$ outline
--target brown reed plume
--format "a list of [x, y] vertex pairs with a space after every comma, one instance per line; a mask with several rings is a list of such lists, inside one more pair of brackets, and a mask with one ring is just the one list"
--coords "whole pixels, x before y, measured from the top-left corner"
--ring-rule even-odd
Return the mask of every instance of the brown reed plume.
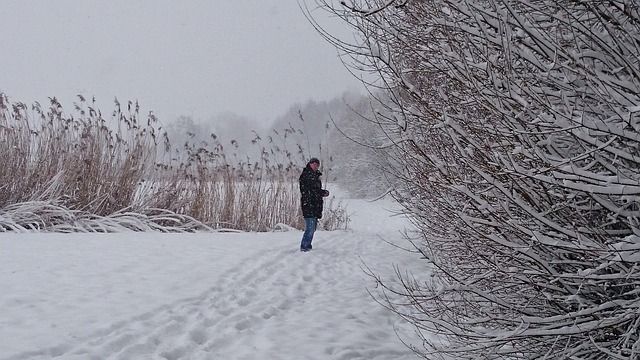
[[[5, 94], [0, 93], [0, 151], [4, 156], [0, 157], [0, 209], [27, 209], [38, 216], [30, 218], [28, 228], [53, 228], [63, 222], [76, 221], [76, 225], [64, 227], [68, 231], [111, 231], [118, 226], [101, 227], [94, 222], [108, 218], [111, 225], [116, 217], [124, 228], [140, 231], [146, 229], [140, 222], [148, 221], [164, 231], [181, 227], [187, 222], [189, 230], [205, 229], [253, 231], [267, 231], [285, 226], [302, 228], [297, 181], [300, 169], [290, 154], [270, 142], [265, 145], [258, 133], [251, 144], [261, 152], [258, 159], [239, 160], [235, 153], [231, 157], [220, 140], [213, 136], [210, 141], [197, 144], [188, 142], [179, 147], [173, 146], [158, 120], [151, 112], [143, 120], [138, 102], [122, 104], [115, 98], [114, 109], [107, 119], [95, 105], [95, 98], [89, 102], [81, 95], [75, 104], [73, 114], [66, 114], [56, 98], [51, 98], [47, 109], [38, 104], [11, 103]], [[339, 206], [326, 208], [330, 218], [338, 219], [325, 224], [326, 230], [345, 228], [348, 220], [345, 211]], [[8, 220], [15, 210], [4, 215], [5, 228], [21, 228], [20, 224]], [[91, 225], [80, 225], [92, 218]], [[15, 204], [30, 204], [26, 208]]]

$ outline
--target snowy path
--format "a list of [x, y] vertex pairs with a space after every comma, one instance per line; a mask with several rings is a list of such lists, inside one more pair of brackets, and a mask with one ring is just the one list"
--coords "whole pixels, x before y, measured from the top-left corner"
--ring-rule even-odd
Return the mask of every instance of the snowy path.
[[[233, 241], [230, 246], [246, 245], [252, 248], [245, 253], [221, 252], [220, 266], [190, 275], [186, 280], [209, 285], [203, 290], [189, 289], [189, 284], [182, 284], [185, 288], [171, 291], [175, 300], [147, 308], [133, 300], [127, 300], [135, 310], [115, 313], [112, 320], [90, 325], [86, 319], [67, 326], [69, 335], [43, 342], [51, 345], [28, 348], [13, 345], [13, 352], [0, 351], [0, 359], [164, 359], [168, 360], [189, 359], [415, 359], [414, 355], [397, 339], [394, 329], [409, 333], [413, 330], [371, 299], [366, 288], [374, 284], [361, 269], [362, 261], [392, 279], [394, 263], [403, 263], [415, 267], [422, 265], [401, 251], [377, 239], [378, 235], [399, 237], [396, 230], [389, 230], [388, 218], [372, 219], [369, 212], [366, 217], [372, 222], [362, 223], [355, 231], [318, 232], [312, 252], [302, 253], [297, 250], [300, 233], [248, 234], [240, 241]], [[12, 336], [7, 321], [1, 319], [0, 346]], [[66, 308], [49, 310], [65, 316], [76, 316], [73, 302]], [[209, 263], [216, 261], [216, 249], [204, 248], [200, 250], [212, 252], [203, 258]], [[137, 269], [133, 261], [126, 270], [144, 277], [144, 270]], [[0, 295], [0, 304], [11, 311], [13, 303]], [[216, 237], [234, 238], [235, 234], [215, 234]], [[86, 301], [110, 301], [107, 293], [106, 300], [95, 297]], [[191, 253], [190, 259], [201, 259]], [[130, 285], [134, 292], [139, 285]], [[22, 339], [27, 346], [30, 339]], [[162, 261], [172, 261], [173, 256]], [[0, 281], [6, 277], [0, 273]], [[74, 242], [62, 243], [73, 246]], [[151, 246], [144, 246], [142, 252]]]

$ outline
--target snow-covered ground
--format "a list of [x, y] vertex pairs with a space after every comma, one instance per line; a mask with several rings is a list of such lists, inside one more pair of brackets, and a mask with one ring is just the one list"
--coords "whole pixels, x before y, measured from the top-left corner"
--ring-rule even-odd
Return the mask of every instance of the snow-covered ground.
[[415, 355], [401, 343], [395, 332], [405, 335], [403, 339], [416, 339], [413, 328], [374, 301], [367, 291], [376, 293], [375, 282], [362, 271], [363, 263], [390, 282], [395, 278], [393, 265], [400, 265], [403, 269], [424, 271], [426, 264], [417, 257], [388, 244], [380, 238], [406, 246], [399, 231], [410, 225], [403, 219], [385, 211], [395, 206], [389, 201], [345, 200], [352, 219], [350, 231], [317, 232], [311, 253], [301, 253], [298, 249], [302, 232], [174, 234], [146, 233], [92, 234], [0, 234], [0, 359], [295, 359], [414, 359]]

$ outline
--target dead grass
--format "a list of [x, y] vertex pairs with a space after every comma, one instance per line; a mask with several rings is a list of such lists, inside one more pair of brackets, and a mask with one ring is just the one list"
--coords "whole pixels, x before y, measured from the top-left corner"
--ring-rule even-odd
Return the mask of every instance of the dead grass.
[[[176, 229], [182, 231], [226, 229], [249, 231], [268, 231], [285, 226], [303, 229], [297, 180], [301, 170], [291, 153], [274, 145], [272, 140], [265, 145], [257, 134], [253, 142], [262, 154], [258, 160], [231, 161], [221, 141], [213, 136], [209, 142], [198, 144], [187, 143], [173, 146], [157, 120], [152, 114], [142, 119], [138, 103], [121, 104], [115, 99], [113, 112], [106, 119], [94, 104], [79, 96], [72, 114], [67, 114], [54, 97], [45, 109], [39, 104], [10, 103], [6, 95], [0, 93], [0, 168], [0, 227], [8, 230], [31, 229], [66, 231], [111, 231], [122, 228], [136, 231]], [[327, 204], [324, 225], [327, 230], [346, 228], [348, 217], [340, 205]], [[23, 222], [20, 211], [30, 214]]]

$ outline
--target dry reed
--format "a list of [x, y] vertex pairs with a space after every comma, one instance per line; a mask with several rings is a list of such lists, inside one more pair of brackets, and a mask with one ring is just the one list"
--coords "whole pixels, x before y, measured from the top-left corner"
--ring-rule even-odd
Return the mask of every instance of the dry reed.
[[[271, 139], [266, 145], [258, 135], [252, 144], [262, 153], [257, 160], [231, 161], [222, 143], [213, 135], [210, 142], [198, 144], [188, 143], [175, 148], [152, 113], [142, 120], [139, 104], [132, 102], [123, 105], [116, 99], [112, 114], [106, 120], [94, 104], [79, 96], [73, 114], [65, 114], [61, 105], [54, 97], [46, 109], [39, 104], [10, 103], [6, 95], [0, 92], [0, 166], [3, 170], [0, 174], [0, 229], [19, 231], [45, 230], [50, 231], [179, 231], [216, 230], [267, 231], [292, 227], [303, 228], [297, 180], [301, 167], [296, 164], [291, 153], [275, 145]], [[330, 204], [326, 206], [324, 228], [328, 230], [346, 228], [349, 219], [342, 206]]]

